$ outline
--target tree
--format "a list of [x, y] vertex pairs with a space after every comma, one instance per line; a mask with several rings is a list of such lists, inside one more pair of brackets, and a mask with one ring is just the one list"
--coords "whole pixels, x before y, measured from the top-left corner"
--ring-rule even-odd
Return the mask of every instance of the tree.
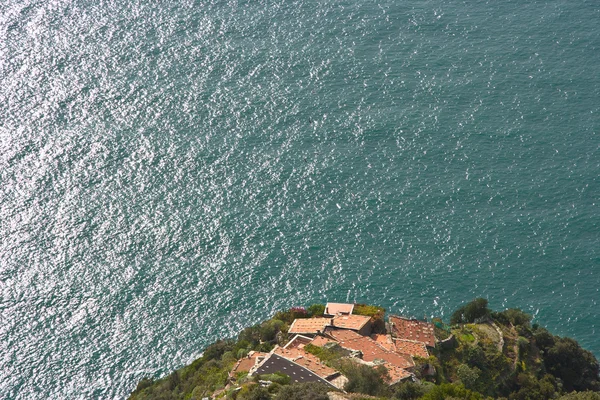
[[388, 386], [385, 382], [388, 373], [384, 366], [379, 366], [374, 368], [369, 366], [349, 361], [342, 364], [341, 372], [349, 379], [344, 389], [349, 392], [357, 392], [374, 396], [385, 396], [388, 391]]
[[478, 298], [461, 307], [455, 311], [451, 317], [451, 324], [468, 323], [472, 323], [479, 319], [486, 317], [491, 315], [491, 311], [488, 308], [488, 300], [483, 298]]
[[325, 309], [325, 305], [321, 304], [313, 304], [307, 308], [307, 312], [310, 317], [321, 317], [324, 315]]
[[329, 400], [327, 393], [331, 388], [323, 384], [317, 383], [298, 383], [282, 387], [275, 398], [275, 400]]
[[424, 395], [421, 399], [426, 400], [446, 400], [450, 398], [454, 398], [468, 400], [479, 400], [483, 398], [481, 394], [472, 391], [465, 388], [464, 386], [455, 384], [441, 384], [433, 387], [429, 392]]
[[493, 316], [496, 321], [504, 325], [508, 325], [511, 324], [517, 326], [522, 326], [529, 327], [531, 322], [532, 316], [526, 313], [519, 309], [510, 308], [502, 312], [497, 313], [493, 313]]
[[469, 389], [475, 389], [475, 386], [481, 374], [481, 370], [479, 368], [475, 367], [472, 368], [465, 364], [462, 364], [457, 368], [456, 373], [458, 377], [465, 387]]
[[587, 391], [583, 392], [573, 392], [563, 396], [559, 397], [558, 400], [600, 400], [600, 393], [591, 391]]
[[401, 383], [396, 386], [395, 391], [394, 397], [398, 399], [406, 400], [410, 400], [417, 399], [424, 395], [426, 391], [424, 386], [420, 383], [416, 383], [411, 381], [407, 381], [402, 383]]
[[599, 379], [600, 367], [598, 362], [592, 353], [584, 349], [574, 340], [570, 338], [565, 338], [555, 337], [555, 344], [547, 352], [544, 358], [544, 365], [551, 374], [562, 380], [565, 390], [569, 392], [574, 390], [581, 391], [589, 390], [600, 391], [600, 384]]
[[257, 384], [248, 385], [243, 387], [238, 394], [236, 400], [270, 400], [271, 398], [269, 392], [264, 388]]

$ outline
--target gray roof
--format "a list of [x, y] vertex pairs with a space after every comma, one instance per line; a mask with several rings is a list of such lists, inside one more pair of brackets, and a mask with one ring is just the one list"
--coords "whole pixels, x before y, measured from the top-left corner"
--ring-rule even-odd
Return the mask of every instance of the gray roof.
[[271, 374], [277, 372], [279, 372], [290, 376], [292, 382], [296, 383], [313, 382], [319, 382], [333, 386], [331, 383], [305, 368], [287, 359], [276, 354], [272, 354], [270, 357], [263, 361], [263, 362], [256, 370], [253, 374], [263, 375], [264, 374]]

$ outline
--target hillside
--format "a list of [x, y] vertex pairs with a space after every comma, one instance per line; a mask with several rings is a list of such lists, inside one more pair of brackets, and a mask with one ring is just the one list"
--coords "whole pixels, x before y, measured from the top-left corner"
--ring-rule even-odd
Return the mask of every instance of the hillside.
[[520, 400], [552, 399], [600, 399], [599, 363], [592, 353], [583, 349], [572, 339], [555, 336], [537, 324], [531, 324], [531, 317], [516, 308], [494, 313], [488, 309], [486, 299], [477, 299], [456, 310], [448, 324], [437, 318], [430, 322], [392, 315], [386, 318], [384, 309], [376, 306], [329, 303], [279, 312], [263, 323], [244, 329], [236, 339], [220, 340], [206, 348], [202, 356], [191, 364], [155, 381], [149, 378], [143, 379], [129, 398], [133, 400], [152, 399], [190, 399], [217, 398], [243, 400], [250, 399], [350, 399], [365, 398], [430, 399], [460, 398], [466, 399], [501, 398]]

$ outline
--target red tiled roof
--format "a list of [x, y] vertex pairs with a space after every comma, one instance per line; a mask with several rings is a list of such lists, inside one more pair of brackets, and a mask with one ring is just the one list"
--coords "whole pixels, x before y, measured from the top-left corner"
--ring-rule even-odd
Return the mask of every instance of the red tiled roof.
[[317, 336], [309, 343], [315, 346], [321, 347], [329, 343], [336, 343], [336, 341], [322, 336]]
[[297, 364], [302, 366], [319, 376], [325, 379], [338, 373], [337, 371], [325, 365], [315, 356], [301, 349], [297, 348], [285, 349], [280, 347], [276, 347], [273, 352], [273, 353], [285, 358], [296, 363]]
[[391, 364], [401, 368], [409, 368], [415, 365], [414, 364], [411, 357], [393, 352], [388, 350], [369, 337], [363, 336], [351, 331], [345, 330], [328, 330], [327, 333], [339, 341], [341, 346], [347, 349], [359, 351], [363, 354], [363, 360], [367, 362], [372, 362], [376, 360], [383, 360]]
[[250, 371], [251, 368], [255, 366], [258, 357], [265, 357], [268, 353], [256, 352], [252, 352], [245, 357], [239, 360], [234, 366], [229, 375], [232, 377], [238, 372], [245, 372]]
[[359, 338], [363, 337], [363, 336], [351, 330], [335, 329], [328, 328], [326, 331], [327, 334], [332, 337], [336, 340], [340, 342]]
[[354, 304], [338, 303], [327, 303], [325, 309], [325, 314], [334, 316], [338, 314], [352, 314], [354, 306]]
[[388, 384], [392, 385], [398, 382], [411, 376], [411, 373], [404, 369], [388, 363], [384, 363], [383, 365], [388, 371], [389, 379]]
[[291, 334], [315, 334], [318, 332], [322, 332], [326, 326], [330, 324], [331, 320], [330, 318], [305, 318], [301, 319], [295, 319], [290, 327], [289, 332]]
[[430, 357], [426, 346], [424, 343], [420, 342], [413, 341], [401, 339], [395, 339], [394, 344], [396, 348], [396, 352], [403, 354], [408, 354], [412, 356], [416, 356], [424, 358]]
[[389, 320], [392, 325], [392, 331], [395, 336], [400, 339], [404, 339], [416, 341], [424, 343], [430, 347], [435, 347], [435, 343], [434, 328], [433, 324], [422, 321], [393, 316], [389, 316]]
[[340, 328], [346, 329], [359, 330], [365, 326], [369, 322], [371, 318], [369, 316], [355, 315], [338, 315], [333, 318], [333, 326]]
[[286, 348], [303, 348], [304, 346], [312, 341], [312, 339], [301, 335], [296, 335], [283, 347]]
[[387, 350], [390, 351], [396, 351], [396, 348], [392, 339], [390, 335], [382, 334], [373, 334], [372, 333], [371, 338], [381, 346]]

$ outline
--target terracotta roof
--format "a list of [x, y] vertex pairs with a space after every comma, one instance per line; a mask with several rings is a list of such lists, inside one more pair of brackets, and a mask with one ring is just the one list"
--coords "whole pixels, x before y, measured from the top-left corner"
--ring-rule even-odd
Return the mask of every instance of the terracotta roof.
[[402, 339], [395, 339], [394, 342], [396, 348], [396, 352], [403, 354], [408, 354], [412, 356], [416, 356], [420, 357], [425, 358], [429, 357], [429, 353], [425, 344], [421, 342], [413, 341]]
[[338, 314], [352, 314], [354, 306], [354, 304], [338, 303], [327, 303], [325, 309], [324, 314], [334, 316]]
[[411, 373], [404, 369], [388, 363], [384, 363], [383, 365], [388, 371], [389, 377], [388, 384], [392, 385], [413, 375]]
[[265, 357], [268, 353], [256, 352], [250, 352], [247, 356], [239, 360], [234, 366], [229, 375], [230, 377], [234, 377], [237, 372], [247, 372], [251, 370], [251, 368], [255, 366], [257, 362], [257, 358], [261, 357]]
[[327, 328], [325, 332], [327, 334], [332, 337], [336, 340], [340, 342], [359, 338], [363, 337], [363, 336], [354, 331], [350, 330], [338, 329]]
[[346, 330], [327, 330], [327, 333], [339, 341], [341, 346], [347, 349], [359, 351], [363, 354], [363, 360], [367, 362], [372, 362], [376, 360], [383, 360], [391, 364], [401, 368], [409, 368], [415, 366], [410, 356], [396, 353], [388, 350], [380, 345], [374, 340], [368, 337], [360, 335], [355, 332]]
[[424, 343], [430, 347], [435, 347], [434, 325], [433, 324], [422, 321], [400, 317], [390, 316], [389, 320], [392, 325], [392, 332], [397, 338], [418, 341]]
[[382, 334], [373, 334], [372, 333], [371, 338], [381, 346], [387, 350], [390, 351], [396, 351], [396, 348], [392, 339], [390, 335]]
[[301, 349], [296, 348], [285, 349], [277, 346], [272, 353], [276, 354], [304, 367], [324, 379], [326, 379], [340, 373], [325, 365], [315, 356]]
[[286, 348], [303, 348], [304, 346], [312, 341], [312, 339], [301, 335], [296, 335], [283, 347]]
[[331, 323], [331, 318], [304, 318], [302, 319], [295, 319], [290, 327], [288, 333], [293, 334], [315, 334], [323, 331], [325, 327]]
[[336, 341], [322, 336], [317, 336], [309, 343], [315, 346], [321, 347], [329, 343], [337, 343]]
[[371, 319], [369, 316], [353, 315], [338, 315], [333, 318], [333, 326], [340, 328], [346, 329], [359, 330], [367, 324]]

